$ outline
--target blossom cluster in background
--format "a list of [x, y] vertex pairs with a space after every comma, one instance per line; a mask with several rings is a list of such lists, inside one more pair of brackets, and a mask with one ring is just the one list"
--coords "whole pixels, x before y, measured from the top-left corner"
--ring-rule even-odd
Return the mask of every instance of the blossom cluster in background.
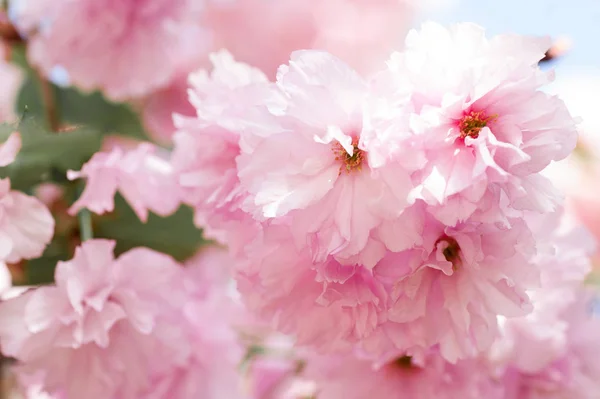
[[445, 26], [428, 21], [411, 30], [420, 4], [407, 0], [202, 0], [111, 0], [108, 5], [89, 0], [10, 0], [0, 22], [3, 56], [0, 75], [6, 89], [0, 105], [0, 334], [3, 399], [391, 399], [395, 398], [600, 399], [600, 323], [593, 263], [598, 260], [592, 207], [565, 182], [578, 174], [564, 167], [576, 158], [592, 164], [589, 147], [577, 136], [583, 123], [560, 97], [547, 91], [555, 72], [539, 66], [553, 55], [551, 38], [506, 34], [491, 36], [472, 22]]

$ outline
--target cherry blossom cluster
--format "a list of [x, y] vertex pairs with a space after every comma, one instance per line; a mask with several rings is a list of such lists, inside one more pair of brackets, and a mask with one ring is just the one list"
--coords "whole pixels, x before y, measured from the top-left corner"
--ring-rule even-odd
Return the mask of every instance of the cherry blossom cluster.
[[185, 202], [196, 209], [196, 221], [213, 237], [229, 245], [238, 258], [236, 280], [249, 308], [275, 323], [280, 331], [296, 336], [298, 343], [326, 352], [358, 351], [376, 358], [423, 354], [437, 346], [442, 357], [451, 362], [470, 357], [488, 348], [499, 335], [497, 317], [522, 317], [533, 310], [529, 292], [540, 285], [538, 253], [546, 237], [532, 229], [531, 215], [555, 212], [562, 198], [540, 171], [553, 161], [565, 158], [576, 145], [576, 123], [561, 100], [540, 90], [553, 77], [536, 66], [549, 46], [548, 40], [507, 35], [487, 39], [481, 28], [466, 23], [447, 28], [428, 22], [421, 30], [409, 32], [404, 51], [393, 54], [382, 71], [365, 79], [338, 58], [321, 51], [298, 51], [279, 69], [274, 83], [259, 71], [234, 60], [226, 51], [213, 55], [213, 73], [200, 72], [191, 76], [190, 102], [198, 109], [195, 118], [178, 117], [172, 162]]
[[[487, 37], [482, 27], [467, 23], [446, 27], [429, 22], [408, 33], [404, 44], [372, 46], [377, 37], [399, 37], [406, 24], [392, 26], [381, 21], [399, 17], [410, 5], [400, 0], [279, 1], [110, 0], [108, 5], [86, 0], [12, 0], [11, 17], [27, 42], [28, 60], [46, 77], [65, 73], [78, 89], [97, 90], [113, 100], [141, 99], [141, 114], [155, 123], [175, 126], [170, 150], [149, 142], [111, 141], [61, 180], [65, 187], [82, 187], [76, 199], [69, 200], [62, 217], [119, 217], [115, 197], [119, 193], [141, 223], [172, 215], [183, 205], [193, 209], [193, 223], [214, 244], [183, 260], [144, 246], [121, 250], [119, 240], [89, 237], [81, 231], [70, 257], [55, 262], [54, 283], [10, 290], [9, 265], [41, 257], [54, 238], [55, 220], [45, 200], [11, 189], [10, 178], [0, 179], [0, 351], [16, 362], [11, 368], [27, 399], [390, 399], [394, 398], [597, 399], [600, 394], [600, 334], [596, 291], [586, 284], [596, 243], [563, 206], [563, 197], [544, 173], [548, 166], [567, 157], [576, 148], [578, 123], [561, 99], [544, 91], [554, 74], [538, 67], [550, 45], [549, 39], [514, 35]], [[20, 166], [21, 135], [13, 132], [0, 147], [0, 167]], [[289, 33], [269, 58], [252, 46], [271, 40], [278, 30]], [[90, 25], [87, 36], [65, 27], [72, 23]], [[244, 41], [243, 22], [258, 34]], [[325, 17], [336, 14], [343, 17], [329, 27]], [[60, 189], [47, 197], [68, 197]]]

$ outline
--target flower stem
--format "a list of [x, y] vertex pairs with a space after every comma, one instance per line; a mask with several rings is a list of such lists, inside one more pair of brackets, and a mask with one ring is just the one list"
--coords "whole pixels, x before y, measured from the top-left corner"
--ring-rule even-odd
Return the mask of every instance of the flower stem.
[[87, 209], [83, 208], [85, 209], [80, 210], [78, 214], [79, 225], [80, 229], [80, 237], [82, 242], [93, 238], [92, 220], [91, 216], [91, 212]]

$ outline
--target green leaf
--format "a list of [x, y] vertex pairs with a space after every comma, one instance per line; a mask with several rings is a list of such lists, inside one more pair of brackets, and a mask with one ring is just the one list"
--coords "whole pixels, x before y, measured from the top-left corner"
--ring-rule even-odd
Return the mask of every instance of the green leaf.
[[[137, 114], [126, 104], [114, 103], [107, 100], [99, 92], [89, 93], [83, 93], [74, 88], [62, 88], [52, 84], [54, 97], [60, 120], [63, 124], [80, 125], [86, 125], [103, 134], [119, 134], [142, 139], [149, 139]], [[27, 77], [21, 89], [17, 103], [17, 114], [21, 113], [26, 109], [40, 120], [45, 118], [39, 78], [27, 63], [23, 47], [16, 46], [12, 56], [13, 62], [24, 68], [27, 73]]]
[[143, 246], [171, 255], [177, 260], [182, 261], [195, 254], [200, 247], [206, 243], [202, 236], [202, 232], [193, 223], [193, 211], [189, 207], [183, 206], [179, 208], [177, 212], [170, 216], [165, 218], [160, 217], [151, 213], [147, 223], [142, 223], [121, 196], [117, 195], [115, 199], [115, 211], [111, 214], [94, 218], [94, 237], [103, 238], [117, 239], [116, 253], [120, 254], [134, 247]]
[[1, 125], [0, 130], [0, 141], [5, 141], [12, 131], [20, 131], [22, 140], [22, 147], [14, 162], [6, 167], [0, 168], [0, 177], [10, 177], [12, 187], [26, 191], [36, 184], [45, 181], [66, 182], [66, 171], [70, 169], [77, 170], [96, 152], [100, 149], [102, 138], [100, 134], [87, 128], [81, 128], [67, 132], [57, 133], [49, 132], [35, 121], [33, 117], [27, 116], [17, 125]]

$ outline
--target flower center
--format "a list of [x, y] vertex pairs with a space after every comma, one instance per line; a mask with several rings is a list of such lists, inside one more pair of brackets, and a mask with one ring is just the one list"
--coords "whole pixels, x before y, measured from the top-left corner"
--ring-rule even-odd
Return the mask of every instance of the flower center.
[[456, 271], [461, 262], [460, 257], [460, 247], [456, 240], [451, 237], [445, 236], [437, 240], [436, 244], [440, 244], [441, 242], [445, 242], [447, 246], [441, 251], [447, 261], [452, 263], [452, 270]]
[[464, 115], [460, 121], [458, 125], [460, 132], [460, 137], [463, 139], [468, 136], [474, 139], [478, 138], [480, 131], [485, 127], [491, 122], [497, 119], [497, 115], [493, 115], [488, 117], [483, 111], [470, 111], [469, 113]]
[[394, 360], [393, 364], [398, 367], [401, 368], [405, 369], [409, 369], [413, 367], [412, 361], [412, 357], [410, 356], [405, 355]]
[[354, 137], [352, 142], [353, 148], [353, 154], [351, 155], [347, 152], [339, 142], [335, 143], [332, 149], [335, 155], [335, 160], [341, 162], [339, 174], [341, 174], [345, 170], [347, 174], [355, 170], [360, 171], [361, 169], [362, 163], [365, 157], [365, 152], [358, 148], [358, 138]]

